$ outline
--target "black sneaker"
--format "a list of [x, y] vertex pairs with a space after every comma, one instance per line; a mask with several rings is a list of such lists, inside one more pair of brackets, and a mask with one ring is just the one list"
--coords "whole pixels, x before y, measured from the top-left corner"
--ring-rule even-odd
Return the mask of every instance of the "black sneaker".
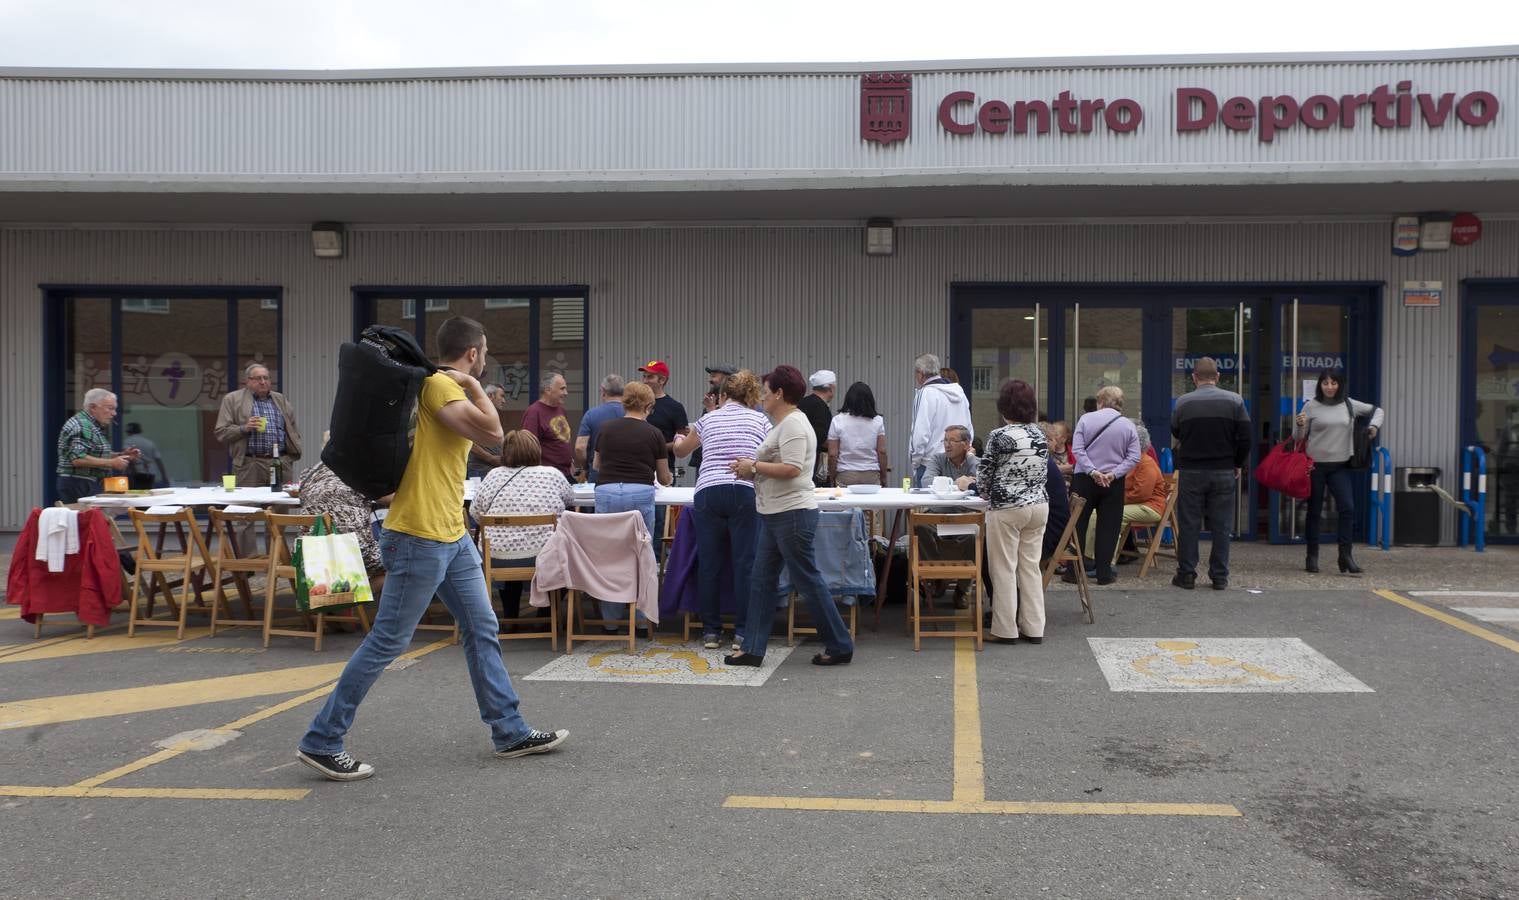
[[319, 772], [326, 778], [336, 781], [353, 781], [365, 779], [373, 775], [374, 769], [371, 765], [359, 762], [345, 751], [330, 755], [308, 753], [298, 749], [298, 759]]
[[561, 729], [553, 732], [533, 730], [525, 737], [506, 748], [495, 751], [495, 757], [506, 759], [552, 751], [562, 744], [569, 736], [568, 730]]
[[1195, 588], [1196, 574], [1189, 574], [1177, 573], [1172, 580], [1172, 585], [1187, 590], [1192, 590]]
[[1214, 590], [1218, 590], [1220, 591], [1228, 589], [1229, 585], [1228, 578], [1216, 579], [1212, 581], [1212, 586]]

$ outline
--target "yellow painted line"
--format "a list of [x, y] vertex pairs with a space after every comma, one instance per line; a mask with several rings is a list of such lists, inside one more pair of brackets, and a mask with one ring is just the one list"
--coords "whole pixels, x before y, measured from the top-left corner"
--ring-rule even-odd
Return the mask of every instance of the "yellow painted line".
[[[179, 744], [109, 771], [76, 783], [73, 787], [80, 789], [93, 788], [178, 756], [195, 748], [195, 741], [186, 741]], [[235, 720], [214, 730], [219, 731], [237, 731], [326, 695], [330, 692], [335, 682], [331, 682], [293, 698]], [[417, 659], [452, 643], [452, 638], [446, 638], [402, 655], [402, 659]]]
[[971, 638], [956, 638], [954, 684], [954, 751], [953, 800], [959, 802], [979, 802], [985, 800], [985, 786], [982, 736], [974, 643]]
[[172, 708], [302, 691], [333, 680], [341, 673], [345, 663], [331, 663], [238, 675], [113, 690], [39, 698], [0, 704], [0, 730], [30, 727], [111, 716], [119, 716]]
[[1115, 802], [1104, 803], [1078, 802], [965, 801], [903, 800], [761, 796], [730, 796], [724, 801], [723, 808], [886, 813], [1021, 815], [1094, 815], [1240, 817], [1241, 813], [1236, 807], [1226, 804]]
[[0, 607], [0, 620], [15, 619], [19, 619], [21, 614], [20, 606], [6, 605]]
[[1390, 590], [1378, 589], [1373, 592], [1384, 598], [1414, 611], [1445, 623], [1465, 632], [1519, 654], [1519, 641], [1504, 636], [1455, 616], [1402, 596]]
[[[124, 634], [101, 636], [86, 640], [64, 639], [46, 646], [34, 645], [22, 648], [15, 652], [0, 655], [0, 663], [27, 662], [148, 648], [159, 649], [182, 643], [172, 631], [146, 631], [135, 637], [129, 637]], [[187, 628], [185, 641], [196, 640], [209, 635], [209, 627]]]
[[29, 643], [9, 646], [0, 651], [0, 662], [3, 662], [11, 656], [32, 651], [41, 648], [49, 647], [78, 639], [82, 639], [86, 632], [81, 627], [78, 631], [63, 635], [33, 641]]
[[111, 788], [49, 787], [0, 785], [0, 796], [43, 798], [108, 798], [141, 799], [220, 800], [246, 800], [289, 801], [305, 799], [311, 789], [222, 789], [200, 788]]

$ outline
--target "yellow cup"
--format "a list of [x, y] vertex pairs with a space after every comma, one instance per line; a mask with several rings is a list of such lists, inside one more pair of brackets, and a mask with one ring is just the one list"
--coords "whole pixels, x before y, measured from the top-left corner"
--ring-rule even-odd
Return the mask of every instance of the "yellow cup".
[[257, 428], [258, 432], [263, 433], [267, 430], [267, 426], [268, 422], [267, 417], [261, 416], [258, 419], [258, 423]]
[[237, 486], [237, 478], [235, 474], [227, 474], [222, 476], [222, 484], [225, 490], [230, 491], [234, 491]]

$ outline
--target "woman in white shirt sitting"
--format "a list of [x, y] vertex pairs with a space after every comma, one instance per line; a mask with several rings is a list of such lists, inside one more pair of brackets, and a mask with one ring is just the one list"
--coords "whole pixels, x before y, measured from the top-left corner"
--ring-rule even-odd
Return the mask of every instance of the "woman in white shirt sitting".
[[[503, 465], [490, 471], [476, 492], [471, 507], [471, 515], [558, 515], [573, 503], [573, 488], [559, 469], [541, 465], [541, 448], [537, 437], [529, 431], [515, 430], [505, 434], [502, 452]], [[503, 527], [490, 526], [484, 532], [495, 567], [530, 567], [552, 532], [552, 526]], [[513, 619], [519, 615], [524, 582], [504, 582], [500, 589], [505, 616]]]
[[829, 428], [827, 445], [830, 481], [839, 486], [870, 484], [886, 485], [888, 471], [886, 437], [883, 418], [877, 414], [873, 394], [867, 383], [855, 382], [849, 387], [839, 414], [833, 418]]

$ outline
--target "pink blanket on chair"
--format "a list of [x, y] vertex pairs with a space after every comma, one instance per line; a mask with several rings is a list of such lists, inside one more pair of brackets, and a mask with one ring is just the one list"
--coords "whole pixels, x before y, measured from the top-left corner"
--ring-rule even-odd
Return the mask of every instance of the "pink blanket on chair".
[[536, 571], [531, 585], [530, 604], [536, 607], [548, 607], [550, 591], [564, 588], [580, 591], [604, 601], [631, 603], [652, 622], [659, 623], [658, 569], [650, 536], [639, 511], [607, 514], [563, 513], [553, 533], [536, 558]]

